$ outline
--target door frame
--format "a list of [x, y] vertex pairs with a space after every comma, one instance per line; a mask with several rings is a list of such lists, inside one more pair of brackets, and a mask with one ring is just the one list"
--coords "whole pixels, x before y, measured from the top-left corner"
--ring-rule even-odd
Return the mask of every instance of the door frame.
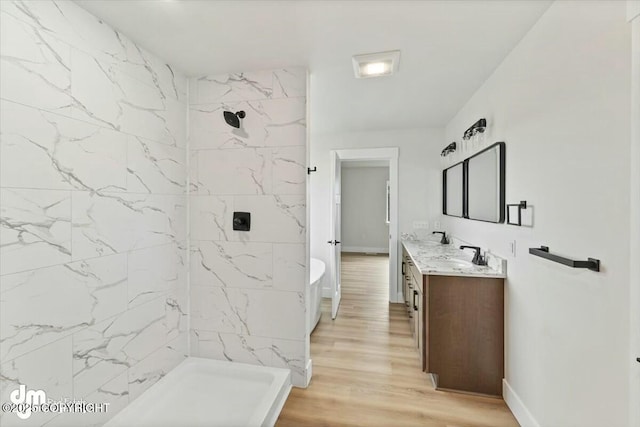
[[[631, 73], [632, 77], [631, 88], [631, 145], [630, 149], [631, 159], [630, 171], [631, 175], [630, 190], [630, 234], [631, 238], [630, 247], [630, 260], [640, 258], [640, 37], [640, 1], [627, 1], [627, 20], [631, 27], [632, 46]], [[640, 364], [636, 360], [640, 355], [640, 265], [632, 261], [630, 265], [629, 304], [630, 316], [629, 340], [630, 356], [629, 411], [630, 425], [640, 425], [640, 407], [636, 404], [640, 396]]]
[[[394, 303], [401, 302], [402, 298], [402, 290], [398, 288], [399, 281], [399, 220], [398, 216], [399, 212], [399, 179], [398, 175], [399, 147], [387, 147], [382, 148], [344, 149], [331, 151], [331, 157], [335, 153], [338, 161], [333, 164], [330, 172], [331, 180], [332, 198], [334, 193], [335, 177], [335, 167], [337, 167], [345, 160], [389, 160], [389, 180], [391, 195], [390, 199], [389, 248], [389, 302]], [[329, 232], [334, 226], [334, 219], [330, 217]]]
[[[340, 229], [342, 221], [342, 179], [341, 168], [342, 160], [336, 151], [330, 152], [331, 160], [331, 169], [332, 177], [330, 190], [331, 195], [330, 230], [330, 242], [334, 241], [330, 250], [331, 284], [331, 318], [336, 319], [341, 299], [341, 249], [335, 241], [341, 239], [340, 234]], [[338, 213], [337, 205], [340, 205], [339, 214]], [[339, 221], [335, 220], [339, 217]]]

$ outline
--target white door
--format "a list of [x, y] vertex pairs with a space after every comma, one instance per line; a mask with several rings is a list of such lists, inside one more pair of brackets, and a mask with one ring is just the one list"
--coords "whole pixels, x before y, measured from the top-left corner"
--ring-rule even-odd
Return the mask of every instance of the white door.
[[332, 198], [330, 224], [330, 239], [328, 243], [331, 247], [330, 252], [332, 279], [331, 287], [332, 297], [332, 319], [336, 319], [341, 298], [341, 248], [340, 244], [341, 234], [341, 162], [336, 152], [332, 152], [331, 156], [332, 170], [332, 181], [331, 190]]
[[[637, 258], [640, 251], [640, 225], [638, 221], [638, 191], [640, 187], [640, 174], [637, 167], [640, 162], [640, 3], [629, 0], [627, 6], [627, 15], [631, 24], [632, 38], [632, 73], [633, 78], [632, 85], [632, 152], [634, 157], [632, 163], [633, 182], [631, 190], [632, 210], [631, 214], [632, 218], [632, 260]], [[633, 269], [631, 273], [631, 302], [630, 306], [631, 324], [631, 334], [630, 338], [631, 350], [631, 377], [629, 399], [631, 409], [630, 418], [630, 425], [636, 427], [640, 426], [640, 372], [640, 267], [637, 266], [637, 262], [631, 261]]]

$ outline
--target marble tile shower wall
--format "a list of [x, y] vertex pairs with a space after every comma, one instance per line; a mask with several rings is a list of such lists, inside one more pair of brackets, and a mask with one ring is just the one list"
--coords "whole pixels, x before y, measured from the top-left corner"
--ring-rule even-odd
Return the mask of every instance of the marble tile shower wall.
[[1, 1], [0, 130], [0, 401], [9, 402], [8, 395], [20, 383], [46, 392], [48, 398], [81, 398], [92, 402], [111, 402], [110, 412], [102, 417], [35, 415], [23, 422], [13, 414], [0, 414], [0, 425], [98, 425], [180, 362], [187, 355], [186, 176], [187, 79], [70, 1]]
[[[190, 203], [191, 355], [270, 366], [291, 368], [294, 385], [304, 386], [306, 379], [305, 331], [306, 237], [306, 69], [286, 69], [194, 78], [190, 80]], [[234, 211], [251, 212], [251, 230], [247, 232], [232, 231], [232, 215]], [[246, 112], [242, 130], [231, 128], [223, 119], [223, 110]]]

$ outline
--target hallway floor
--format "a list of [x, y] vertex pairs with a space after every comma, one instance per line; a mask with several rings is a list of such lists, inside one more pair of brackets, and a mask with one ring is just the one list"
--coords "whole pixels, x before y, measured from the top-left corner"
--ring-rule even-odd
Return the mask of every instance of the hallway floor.
[[519, 426], [503, 400], [454, 393], [435, 391], [427, 375], [420, 371], [418, 353], [414, 348], [404, 304], [388, 304], [388, 257], [353, 254], [342, 254], [342, 300], [337, 319], [332, 322], [330, 312], [330, 299], [323, 300], [321, 321], [311, 337], [311, 357], [313, 361], [313, 375], [310, 386], [306, 389], [293, 388], [276, 426], [392, 426], [465, 427], [472, 426], [505, 427]]

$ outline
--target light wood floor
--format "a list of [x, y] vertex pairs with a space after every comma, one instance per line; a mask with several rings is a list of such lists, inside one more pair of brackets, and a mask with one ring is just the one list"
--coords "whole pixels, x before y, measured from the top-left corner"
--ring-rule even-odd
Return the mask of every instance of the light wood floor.
[[342, 260], [342, 300], [337, 320], [331, 321], [329, 300], [324, 300], [322, 318], [311, 338], [311, 357], [313, 361], [313, 375], [310, 386], [306, 389], [293, 388], [276, 426], [371, 426], [390, 427], [409, 426], [450, 427], [485, 426], [490, 427], [519, 426], [502, 400], [438, 391], [434, 390], [426, 374], [420, 372], [418, 355], [414, 348], [404, 305], [388, 303], [388, 257], [344, 254]]

